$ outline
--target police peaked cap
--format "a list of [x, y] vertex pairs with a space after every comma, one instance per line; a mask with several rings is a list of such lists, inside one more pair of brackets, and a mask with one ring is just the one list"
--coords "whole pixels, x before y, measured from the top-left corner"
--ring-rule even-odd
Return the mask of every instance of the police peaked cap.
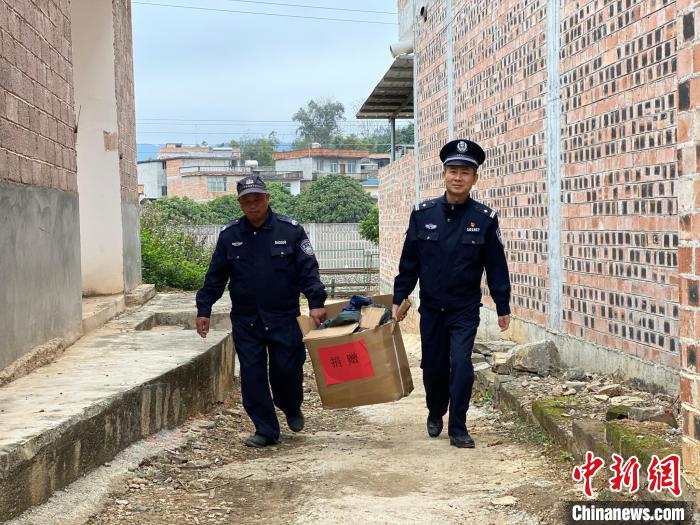
[[478, 169], [485, 160], [486, 155], [483, 149], [476, 143], [472, 141], [464, 139], [458, 139], [449, 142], [443, 146], [440, 152], [440, 158], [444, 166], [455, 165], [471, 165]]

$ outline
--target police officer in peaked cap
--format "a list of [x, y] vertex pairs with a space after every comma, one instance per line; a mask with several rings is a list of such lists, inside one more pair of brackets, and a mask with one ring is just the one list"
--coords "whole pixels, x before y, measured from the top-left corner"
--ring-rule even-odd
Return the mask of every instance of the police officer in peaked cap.
[[501, 332], [507, 330], [510, 322], [510, 279], [496, 212], [472, 198], [469, 193], [478, 179], [478, 170], [487, 157], [479, 145], [464, 138], [448, 142], [440, 151], [446, 191], [443, 196], [423, 202], [412, 212], [399, 264], [399, 272], [395, 279], [393, 300], [394, 318], [402, 301], [408, 297], [420, 280], [420, 330], [422, 342], [422, 356], [421, 365], [428, 409], [427, 428], [429, 436], [438, 437], [443, 430], [443, 417], [449, 410], [448, 431], [451, 445], [461, 448], [474, 448], [474, 441], [466, 428], [466, 415], [469, 405], [474, 378], [471, 355], [480, 319], [482, 275], [485, 269], [490, 294], [495, 303]]
[[304, 428], [304, 418], [301, 408], [303, 397], [303, 364], [305, 360], [305, 348], [296, 318], [300, 312], [299, 301], [300, 291], [307, 297], [311, 316], [317, 324], [325, 320], [326, 314], [324, 306], [327, 295], [319, 276], [318, 264], [312, 247], [303, 228], [296, 220], [275, 213], [269, 208], [270, 196], [264, 182], [258, 175], [242, 179], [237, 185], [238, 200], [244, 216], [224, 227], [220, 234], [203, 286], [197, 293], [197, 333], [205, 338], [209, 330], [212, 306], [222, 295], [228, 282], [232, 305], [231, 318], [233, 339], [240, 366], [243, 407], [255, 425], [255, 433], [244, 442], [248, 446], [260, 448], [277, 443], [280, 437], [280, 427], [275, 411], [275, 405], [285, 414], [289, 428], [296, 433]]

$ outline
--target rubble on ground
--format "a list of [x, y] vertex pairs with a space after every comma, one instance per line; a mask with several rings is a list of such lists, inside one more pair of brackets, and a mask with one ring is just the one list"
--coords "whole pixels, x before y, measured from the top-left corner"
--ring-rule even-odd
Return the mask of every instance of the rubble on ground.
[[562, 370], [558, 351], [553, 341], [543, 341], [522, 345], [506, 341], [481, 341], [474, 344], [473, 359], [477, 370], [489, 369], [496, 374], [497, 380], [517, 386], [522, 394], [518, 399], [525, 409], [531, 410], [533, 401], [558, 398], [565, 409], [561, 414], [563, 418], [596, 420], [603, 422], [615, 419], [628, 419], [663, 423], [667, 425], [669, 436], [679, 435], [678, 424], [680, 416], [680, 403], [678, 399], [665, 394], [641, 391], [623, 384], [616, 377], [586, 372], [578, 368]]

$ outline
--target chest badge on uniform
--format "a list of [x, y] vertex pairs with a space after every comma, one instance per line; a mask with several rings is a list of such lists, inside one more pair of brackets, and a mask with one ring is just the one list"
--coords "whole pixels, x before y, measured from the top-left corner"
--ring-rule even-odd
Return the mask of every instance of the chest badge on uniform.
[[236, 247], [242, 246], [243, 244], [243, 242], [233, 242], [232, 245]]
[[300, 244], [301, 249], [305, 254], [310, 256], [314, 255], [314, 251], [313, 247], [311, 243], [308, 239], [304, 239]]
[[470, 226], [467, 228], [467, 232], [474, 233], [478, 233], [480, 232], [480, 228], [476, 226], [476, 225], [474, 222], [470, 222]]
[[437, 229], [437, 225], [431, 223], [429, 224], [425, 224], [425, 229], [429, 230], [433, 230]]
[[287, 240], [277, 240], [273, 243], [276, 245], [285, 245], [287, 244]]

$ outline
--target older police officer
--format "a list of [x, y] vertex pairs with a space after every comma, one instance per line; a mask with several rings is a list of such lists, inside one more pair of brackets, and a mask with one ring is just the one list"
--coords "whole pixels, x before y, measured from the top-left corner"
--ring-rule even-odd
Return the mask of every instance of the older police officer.
[[[301, 291], [307, 297], [311, 316], [317, 324], [326, 319], [324, 305], [327, 295], [319, 277], [318, 265], [312, 247], [302, 226], [295, 220], [274, 213], [269, 206], [270, 196], [263, 180], [257, 176], [243, 178], [237, 185], [238, 198], [244, 217], [230, 223], [221, 231], [203, 286], [197, 293], [197, 332], [205, 338], [209, 329], [212, 305], [221, 297], [228, 281], [232, 305], [231, 315], [233, 340], [240, 364], [242, 398], [244, 407], [255, 426], [255, 433], [244, 442], [248, 446], [260, 448], [278, 443], [281, 429], [275, 411], [275, 405], [285, 414], [289, 428], [296, 433], [304, 428], [304, 417], [301, 410], [303, 398], [303, 364], [305, 360], [305, 349], [296, 319], [299, 314], [299, 296]], [[268, 354], [269, 358], [269, 387], [268, 382]]]
[[496, 305], [499, 327], [503, 332], [508, 328], [510, 320], [510, 280], [499, 228], [495, 211], [471, 198], [470, 191], [478, 179], [478, 169], [485, 159], [485, 153], [479, 145], [468, 140], [461, 139], [447, 143], [439, 153], [444, 166], [445, 194], [441, 197], [423, 202], [412, 212], [394, 286], [394, 318], [401, 302], [410, 295], [420, 279], [420, 329], [422, 341], [422, 367], [428, 412], [427, 429], [430, 437], [437, 437], [443, 429], [443, 417], [449, 408], [448, 432], [451, 445], [461, 448], [474, 448], [474, 442], [467, 430], [466, 419], [474, 378], [471, 355], [479, 321], [482, 276], [485, 268], [490, 292]]

